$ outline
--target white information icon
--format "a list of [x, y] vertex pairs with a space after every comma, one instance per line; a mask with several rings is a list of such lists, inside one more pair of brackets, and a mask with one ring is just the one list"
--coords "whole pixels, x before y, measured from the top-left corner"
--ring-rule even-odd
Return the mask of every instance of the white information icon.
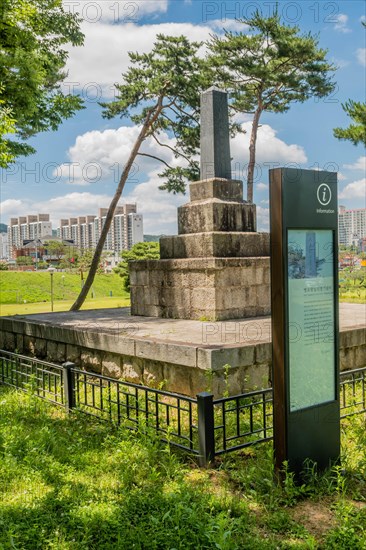
[[330, 202], [332, 197], [332, 193], [330, 188], [327, 184], [323, 183], [321, 184], [320, 184], [317, 190], [317, 196], [319, 203], [323, 206], [327, 206]]

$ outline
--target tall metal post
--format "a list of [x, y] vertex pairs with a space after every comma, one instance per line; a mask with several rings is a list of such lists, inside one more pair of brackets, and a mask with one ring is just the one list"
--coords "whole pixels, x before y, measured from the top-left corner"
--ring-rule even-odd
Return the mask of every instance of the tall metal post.
[[213, 394], [208, 392], [202, 392], [197, 395], [198, 413], [198, 425], [199, 447], [199, 453], [200, 451], [199, 460], [200, 466], [205, 467], [214, 460], [215, 454], [214, 423]]
[[72, 362], [66, 362], [62, 365], [63, 367], [63, 385], [64, 389], [65, 409], [68, 414], [71, 409], [75, 407], [74, 382], [74, 377], [72, 371], [73, 368], [75, 368], [75, 364]]

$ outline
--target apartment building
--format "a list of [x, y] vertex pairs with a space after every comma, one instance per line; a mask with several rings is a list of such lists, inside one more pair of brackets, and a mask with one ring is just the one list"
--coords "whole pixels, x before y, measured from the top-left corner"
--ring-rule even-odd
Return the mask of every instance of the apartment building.
[[7, 233], [0, 233], [0, 260], [7, 260], [9, 259], [9, 255], [8, 238]]
[[344, 246], [358, 245], [359, 240], [366, 237], [366, 209], [352, 209], [348, 210], [343, 206], [339, 206], [339, 244], [346, 245]]
[[36, 215], [29, 215], [16, 218], [11, 218], [8, 228], [8, 252], [10, 258], [15, 259], [16, 257], [16, 249], [23, 247], [23, 241], [38, 239], [43, 237], [52, 235], [52, 223], [49, 214], [38, 214]]
[[[121, 251], [129, 249], [135, 244], [143, 241], [143, 216], [136, 213], [136, 204], [125, 204], [127, 205], [117, 206], [112, 222], [111, 227], [107, 235], [104, 250], [114, 252], [119, 254]], [[97, 215], [81, 216], [77, 218], [63, 219], [60, 220], [60, 226], [57, 230], [58, 237], [65, 239], [72, 239], [77, 247], [82, 249], [89, 248], [95, 248], [98, 241], [105, 222], [108, 210], [107, 208], [100, 208]]]

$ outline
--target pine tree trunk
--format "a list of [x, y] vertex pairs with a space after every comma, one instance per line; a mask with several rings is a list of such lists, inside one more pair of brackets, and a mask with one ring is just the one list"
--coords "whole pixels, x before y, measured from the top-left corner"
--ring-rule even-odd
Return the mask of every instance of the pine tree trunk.
[[162, 97], [160, 97], [157, 105], [148, 112], [143, 126], [135, 143], [128, 160], [125, 166], [115, 193], [108, 210], [103, 228], [99, 238], [88, 274], [82, 289], [76, 300], [69, 311], [78, 311], [83, 304], [94, 281], [95, 275], [98, 269], [106, 239], [111, 226], [115, 210], [122, 194], [125, 184], [132, 166], [143, 142], [148, 132], [160, 114], [163, 108], [162, 103]]
[[247, 181], [247, 201], [253, 204], [253, 192], [254, 176], [256, 153], [256, 148], [257, 134], [259, 125], [259, 121], [262, 111], [259, 107], [255, 112], [253, 120], [250, 140], [249, 153], [249, 159]]

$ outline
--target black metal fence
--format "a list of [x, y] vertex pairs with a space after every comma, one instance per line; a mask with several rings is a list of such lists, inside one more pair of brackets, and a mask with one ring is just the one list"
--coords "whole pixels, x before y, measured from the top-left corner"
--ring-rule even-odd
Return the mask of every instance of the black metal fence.
[[[154, 430], [163, 441], [198, 456], [201, 465], [205, 465], [216, 456], [273, 439], [273, 397], [271, 388], [254, 391], [235, 396], [214, 399], [212, 393], [204, 392], [198, 394], [196, 399], [174, 393], [126, 382], [79, 369], [72, 363], [66, 363], [61, 366], [10, 352], [0, 350], [0, 383], [34, 394], [52, 403], [62, 406], [68, 411], [75, 409], [89, 415], [135, 430], [147, 427]], [[341, 418], [366, 412], [366, 368], [341, 373], [340, 399], [341, 403]]]

